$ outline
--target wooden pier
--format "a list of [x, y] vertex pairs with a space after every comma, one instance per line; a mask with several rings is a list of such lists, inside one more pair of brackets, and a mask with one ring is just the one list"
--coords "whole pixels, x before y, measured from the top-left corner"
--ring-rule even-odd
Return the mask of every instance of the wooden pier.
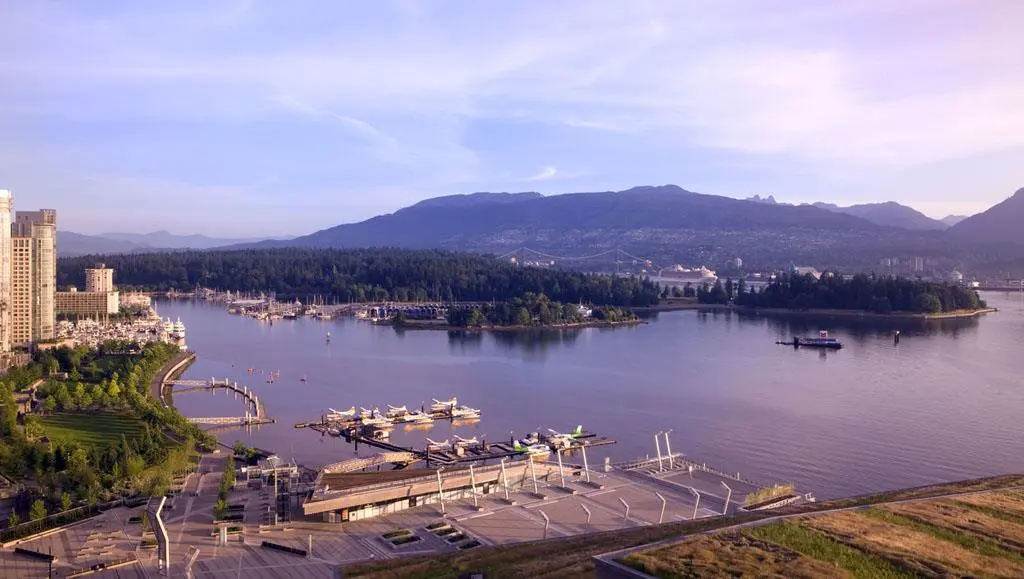
[[195, 424], [218, 425], [257, 425], [273, 423], [275, 419], [266, 417], [266, 412], [263, 403], [255, 392], [249, 390], [247, 386], [240, 386], [235, 382], [225, 379], [221, 382], [212, 377], [209, 381], [201, 380], [166, 380], [161, 384], [164, 391], [179, 387], [184, 389], [177, 392], [214, 391], [219, 388], [235, 395], [236, 399], [241, 396], [245, 405], [245, 414], [241, 416], [219, 417], [187, 417], [188, 421]]

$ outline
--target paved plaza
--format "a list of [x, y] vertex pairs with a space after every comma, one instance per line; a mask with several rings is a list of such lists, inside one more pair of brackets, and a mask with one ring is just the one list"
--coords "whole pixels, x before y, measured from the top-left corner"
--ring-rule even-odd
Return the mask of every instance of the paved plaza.
[[[192, 569], [196, 579], [259, 578], [334, 578], [335, 569], [359, 562], [433, 553], [453, 553], [470, 540], [489, 546], [560, 537], [692, 519], [696, 497], [688, 490], [695, 487], [702, 495], [697, 518], [719, 515], [724, 505], [724, 489], [713, 475], [680, 471], [653, 476], [618, 471], [591, 473], [589, 483], [578, 476], [567, 476], [564, 488], [559, 476], [539, 481], [536, 494], [531, 483], [510, 489], [507, 502], [503, 488], [478, 497], [476, 506], [471, 498], [445, 502], [428, 504], [378, 518], [342, 523], [327, 523], [304, 519], [296, 505], [290, 518], [275, 527], [272, 520], [273, 489], [248, 487], [240, 480], [228, 503], [243, 506], [240, 534], [230, 535], [226, 545], [219, 545], [213, 531], [213, 511], [226, 457], [212, 454], [204, 457], [197, 472], [186, 480], [180, 495], [168, 500], [162, 516], [171, 542], [171, 577], [185, 577], [185, 559], [191, 546], [200, 550]], [[71, 570], [128, 558], [135, 559], [116, 569], [105, 569], [87, 576], [97, 578], [158, 578], [157, 549], [142, 545], [142, 507], [133, 509], [119, 508], [58, 532], [16, 546], [56, 556], [54, 577], [63, 577]], [[12, 552], [13, 547], [0, 551], [0, 578], [46, 578], [47, 564]], [[380, 535], [405, 529], [419, 539], [397, 548]], [[306, 557], [261, 546], [264, 541], [309, 552]], [[449, 535], [436, 534], [426, 528], [444, 521]], [[739, 500], [749, 489], [736, 482], [733, 495]], [[466, 538], [453, 545], [447, 539], [457, 534]]]

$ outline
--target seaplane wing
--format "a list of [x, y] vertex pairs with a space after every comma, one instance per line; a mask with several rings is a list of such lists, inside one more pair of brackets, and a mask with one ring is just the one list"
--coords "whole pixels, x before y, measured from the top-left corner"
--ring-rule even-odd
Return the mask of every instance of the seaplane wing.
[[432, 399], [435, 404], [449, 406], [453, 406], [457, 405], [458, 401], [456, 396], [448, 400], [443, 401], [436, 399]]
[[467, 445], [471, 445], [480, 444], [476, 437], [469, 439], [464, 438], [458, 435], [454, 435], [454, 437], [458, 443]]
[[390, 405], [387, 405], [388, 409], [392, 411], [407, 411], [407, 407], [403, 405], [403, 406], [398, 407]]
[[446, 440], [441, 442], [435, 441], [429, 438], [426, 439], [430, 446], [438, 448], [450, 446], [450, 442], [446, 438]]

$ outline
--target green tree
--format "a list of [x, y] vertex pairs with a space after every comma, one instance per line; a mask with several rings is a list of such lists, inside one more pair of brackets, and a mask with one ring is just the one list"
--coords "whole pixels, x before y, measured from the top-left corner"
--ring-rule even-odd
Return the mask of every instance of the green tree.
[[466, 325], [477, 327], [481, 326], [486, 323], [486, 319], [483, 314], [479, 309], [474, 308], [471, 312], [469, 316], [468, 324]]
[[37, 499], [32, 504], [30, 510], [29, 517], [31, 521], [38, 521], [44, 519], [47, 515], [47, 509], [45, 504], [42, 499]]
[[516, 317], [516, 324], [520, 326], [528, 326], [532, 324], [532, 317], [529, 311], [524, 307], [520, 307], [517, 312]]
[[72, 498], [70, 494], [66, 492], [62, 492], [60, 498], [60, 502], [62, 511], [66, 511], [71, 509], [72, 504]]
[[8, 523], [7, 521], [9, 527], [13, 527], [21, 523], [20, 517], [16, 511], [12, 511], [8, 518]]

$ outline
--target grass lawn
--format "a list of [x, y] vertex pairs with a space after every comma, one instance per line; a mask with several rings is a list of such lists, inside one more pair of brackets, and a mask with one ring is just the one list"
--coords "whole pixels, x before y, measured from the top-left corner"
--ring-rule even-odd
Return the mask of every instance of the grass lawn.
[[86, 414], [66, 413], [60, 413], [41, 417], [42, 422], [46, 435], [53, 440], [75, 441], [88, 446], [100, 446], [119, 441], [123, 434], [127, 439], [136, 436], [143, 430], [142, 422], [137, 419], [122, 415], [109, 413], [90, 413]]

